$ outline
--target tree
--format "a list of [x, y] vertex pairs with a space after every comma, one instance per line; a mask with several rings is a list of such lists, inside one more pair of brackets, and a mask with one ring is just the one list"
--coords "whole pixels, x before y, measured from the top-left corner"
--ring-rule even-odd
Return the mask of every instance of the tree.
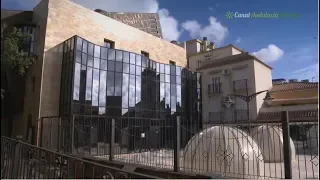
[[17, 98], [17, 93], [24, 92], [23, 86], [15, 80], [19, 79], [25, 80], [24, 76], [27, 70], [34, 61], [34, 57], [29, 55], [29, 52], [23, 51], [28, 44], [30, 36], [30, 34], [25, 33], [15, 27], [11, 28], [7, 27], [5, 24], [1, 24], [1, 117], [7, 117], [6, 123], [8, 126], [8, 136], [12, 136], [12, 131], [14, 115], [20, 111], [18, 107], [24, 105]]
[[[26, 71], [29, 67], [34, 61], [34, 58], [31, 56], [29, 56], [28, 52], [23, 51], [23, 47], [30, 37], [30, 34], [25, 33], [21, 31], [21, 30], [14, 27], [8, 31], [6, 30], [9, 29], [5, 24], [1, 24], [1, 74], [8, 74], [8, 71], [17, 71], [20, 75], [24, 75]], [[4, 94], [4, 92], [9, 89], [4, 89], [1, 83], [1, 97], [3, 100]], [[6, 82], [10, 83], [9, 81]]]

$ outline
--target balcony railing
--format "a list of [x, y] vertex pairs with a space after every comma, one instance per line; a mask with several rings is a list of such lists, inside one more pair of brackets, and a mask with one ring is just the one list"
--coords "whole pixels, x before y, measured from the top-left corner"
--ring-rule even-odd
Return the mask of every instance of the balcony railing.
[[244, 80], [239, 80], [233, 81], [233, 89], [234, 93], [236, 91], [242, 91], [247, 89], [248, 85], [248, 80], [246, 79], [242, 79]]
[[247, 110], [235, 110], [234, 113], [234, 121], [237, 122], [244, 121], [248, 120], [248, 116], [247, 112], [248, 114]]
[[224, 113], [222, 112], [209, 112], [209, 115], [207, 123], [214, 123], [223, 122], [224, 120]]
[[221, 92], [221, 83], [216, 83], [218, 84], [209, 84], [208, 87], [208, 93], [209, 95], [214, 94], [220, 94]]

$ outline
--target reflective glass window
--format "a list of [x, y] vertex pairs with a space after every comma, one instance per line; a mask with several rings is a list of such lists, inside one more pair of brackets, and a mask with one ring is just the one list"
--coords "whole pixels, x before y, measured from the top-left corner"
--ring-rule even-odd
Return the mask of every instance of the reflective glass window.
[[[160, 100], [163, 104], [164, 103], [165, 106], [165, 100], [164, 102], [165, 98], [165, 84], [166, 83], [162, 82], [160, 84]], [[163, 107], [165, 107], [164, 105]]]
[[100, 68], [100, 59], [95, 57], [94, 60], [94, 67], [96, 68]]
[[136, 55], [134, 53], [130, 53], [130, 64], [135, 64], [136, 59]]
[[122, 73], [115, 73], [115, 96], [121, 96], [122, 92], [122, 87], [121, 89], [122, 83]]
[[94, 55], [94, 45], [93, 44], [89, 42], [88, 45], [88, 54], [92, 56]]
[[77, 63], [75, 65], [74, 83], [74, 89], [73, 96], [73, 100], [79, 100], [80, 83], [80, 72], [81, 64]]
[[141, 76], [141, 67], [140, 66], [136, 66], [136, 74], [137, 76]]
[[115, 62], [113, 61], [108, 61], [108, 70], [110, 71], [114, 71], [115, 69]]
[[107, 70], [107, 66], [108, 62], [107, 60], [101, 59], [101, 63], [100, 68], [104, 70]]
[[129, 107], [135, 107], [135, 75], [130, 75], [129, 86]]
[[86, 100], [91, 100], [91, 96], [92, 84], [92, 68], [88, 67], [87, 69], [87, 73], [86, 88]]
[[87, 65], [87, 54], [83, 53], [82, 54], [82, 63], [83, 65]]
[[88, 42], [85, 40], [83, 40], [83, 45], [82, 52], [87, 53], [88, 51]]
[[82, 40], [83, 42], [82, 38], [78, 37], [77, 38], [77, 50], [82, 51]]
[[177, 84], [181, 84], [181, 77], [180, 76], [176, 76], [176, 82]]
[[123, 72], [125, 73], [129, 73], [130, 71], [129, 72], [130, 66], [130, 65], [126, 63], [123, 63]]
[[142, 67], [147, 67], [147, 57], [143, 56], [141, 56], [142, 63]]
[[136, 77], [136, 86], [135, 84], [136, 92], [136, 98], [135, 101], [136, 99], [135, 103], [137, 104], [140, 103], [141, 99], [141, 86], [142, 88], [141, 81], [141, 77], [137, 76]]
[[141, 66], [141, 55], [136, 55], [136, 65]]
[[160, 73], [164, 73], [165, 72], [164, 68], [164, 64], [160, 64]]
[[108, 52], [108, 60], [115, 60], [115, 50], [113, 49], [109, 49]]
[[88, 56], [88, 59], [87, 66], [93, 67], [93, 56]]
[[129, 52], [123, 52], [123, 62], [127, 63], [131, 62], [128, 60], [130, 59], [129, 54]]
[[180, 107], [181, 107], [181, 97], [182, 99], [181, 94], [181, 85], [177, 85], [176, 88], [177, 93], [176, 91], [177, 95], [177, 106]]
[[165, 65], [165, 74], [170, 74], [170, 65]]
[[122, 72], [123, 70], [122, 69], [123, 67], [122, 62], [116, 62], [116, 72]]
[[99, 94], [99, 106], [105, 106], [106, 104], [106, 86], [107, 76], [107, 72], [105, 71], [100, 71], [100, 79]]
[[98, 106], [98, 101], [99, 85], [99, 70], [97, 69], [93, 69], [93, 81], [92, 96], [92, 105], [94, 106]]
[[76, 62], [81, 63], [81, 52], [77, 51], [76, 54]]
[[107, 96], [114, 96], [114, 72], [108, 72], [107, 75]]
[[95, 45], [94, 50], [94, 57], [96, 57], [100, 58], [100, 46]]
[[181, 76], [181, 68], [180, 67], [176, 67], [176, 74], [177, 76]]
[[171, 92], [170, 93], [171, 97], [170, 102], [171, 100], [171, 110], [172, 112], [176, 112], [176, 85], [172, 84], [171, 83], [171, 88], [170, 86]]
[[101, 51], [101, 58], [103, 59], [107, 59], [108, 57], [108, 49], [107, 48], [103, 48], [102, 46]]
[[122, 62], [123, 54], [121, 50], [117, 50], [116, 53], [116, 61], [118, 61]]
[[130, 74], [135, 74], [135, 65], [130, 65]]
[[158, 63], [156, 63], [156, 72], [158, 72], [159, 74], [160, 70], [160, 64]]
[[160, 80], [161, 82], [165, 82], [165, 75], [164, 74], [160, 74]]
[[123, 74], [122, 79], [122, 107], [124, 108], [128, 108], [128, 104], [129, 92], [129, 74]]
[[170, 83], [170, 75], [167, 75], [166, 73], [165, 77], [165, 81], [166, 83]]

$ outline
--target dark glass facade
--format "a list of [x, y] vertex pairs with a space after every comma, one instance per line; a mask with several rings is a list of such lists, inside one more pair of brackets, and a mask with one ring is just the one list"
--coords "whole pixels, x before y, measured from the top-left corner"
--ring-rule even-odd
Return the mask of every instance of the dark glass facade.
[[[162, 64], [135, 53], [115, 49], [111, 49], [93, 44], [79, 37], [76, 36], [64, 42], [64, 53], [62, 67], [60, 103], [60, 116], [74, 115], [75, 134], [74, 139], [75, 147], [91, 146], [94, 147], [100, 142], [109, 142], [109, 136], [111, 119], [115, 119], [116, 127], [116, 143], [129, 149], [134, 149], [138, 146], [144, 145], [154, 148], [172, 147], [174, 134], [174, 123], [178, 114], [181, 118], [181, 125], [196, 132], [202, 125], [201, 104], [200, 74], [191, 72], [184, 68], [173, 65]], [[193, 134], [182, 131], [182, 140], [181, 145], [185, 145], [189, 139]]]

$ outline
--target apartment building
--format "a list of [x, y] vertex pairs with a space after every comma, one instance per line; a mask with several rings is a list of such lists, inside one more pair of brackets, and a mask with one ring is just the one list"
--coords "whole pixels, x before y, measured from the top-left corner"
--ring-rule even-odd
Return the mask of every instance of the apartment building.
[[[208, 123], [212, 122], [216, 123], [221, 122], [235, 122], [252, 120], [256, 119], [260, 109], [264, 103], [264, 98], [266, 94], [262, 93], [258, 95], [247, 104], [244, 100], [232, 95], [243, 95], [245, 96], [253, 94], [260, 91], [268, 90], [272, 88], [271, 72], [272, 68], [257, 58], [244, 52], [241, 52], [232, 46], [228, 46], [219, 49], [213, 50], [209, 53], [214, 57], [216, 53], [219, 58], [213, 58], [209, 60], [203, 60], [204, 63], [198, 68], [196, 70], [201, 73], [202, 83], [202, 94], [203, 116], [203, 122]], [[226, 104], [223, 102], [232, 100], [233, 104]], [[248, 112], [248, 104], [249, 106], [249, 115]]]

